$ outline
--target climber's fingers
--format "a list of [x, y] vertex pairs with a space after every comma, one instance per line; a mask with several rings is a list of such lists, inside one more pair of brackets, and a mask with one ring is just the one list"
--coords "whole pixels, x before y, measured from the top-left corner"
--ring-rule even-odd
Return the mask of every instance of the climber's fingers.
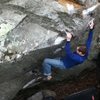
[[94, 27], [94, 19], [93, 19], [88, 23], [90, 24], [88, 24], [90, 29], [93, 29]]
[[70, 41], [72, 37], [72, 34], [68, 32], [67, 31], [66, 37], [67, 41]]

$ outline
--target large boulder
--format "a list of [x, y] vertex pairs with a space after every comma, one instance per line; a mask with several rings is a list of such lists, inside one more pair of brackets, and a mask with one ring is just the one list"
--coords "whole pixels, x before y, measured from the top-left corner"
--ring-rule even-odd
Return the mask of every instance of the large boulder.
[[[54, 91], [50, 91], [50, 90], [43, 90], [33, 95], [33, 96], [30, 97], [27, 100], [49, 100], [50, 99], [51, 100], [52, 98], [55, 98], [56, 97], [56, 93]], [[51, 98], [51, 99], [50, 98]]]
[[[65, 6], [58, 2], [54, 0], [13, 0], [5, 2], [1, 5], [0, 6], [0, 18], [0, 100], [11, 100], [15, 95], [28, 81], [32, 79], [32, 75], [27, 71], [29, 71], [33, 68], [40, 68], [42, 62], [45, 57], [57, 57], [60, 52], [60, 56], [62, 55], [59, 50], [60, 48], [64, 46], [65, 40], [64, 43], [62, 42], [64, 39], [62, 31], [68, 30], [69, 31], [73, 32], [73, 33], [76, 37], [72, 42], [72, 47], [74, 50], [77, 44], [85, 42], [87, 36], [86, 26], [89, 21], [90, 21], [92, 17], [88, 16], [83, 18], [81, 15], [82, 11], [84, 10], [82, 6], [80, 9], [69, 4], [67, 4], [67, 9]], [[98, 31], [96, 31], [94, 36], [92, 48], [89, 59], [83, 64], [78, 66], [77, 65], [75, 69], [73, 69], [66, 71], [59, 72], [63, 73], [60, 75], [67, 78], [71, 75], [77, 75], [82, 71], [88, 67], [91, 68], [93, 65], [90, 61], [98, 52], [95, 47], [96, 43], [96, 39], [99, 33], [98, 32], [99, 28], [95, 28]], [[69, 9], [70, 5], [73, 9]], [[100, 25], [98, 23], [97, 27]], [[82, 34], [85, 32], [86, 34]], [[99, 17], [96, 18], [99, 19]], [[98, 20], [97, 23], [99, 22]], [[57, 77], [58, 78], [61, 76]]]

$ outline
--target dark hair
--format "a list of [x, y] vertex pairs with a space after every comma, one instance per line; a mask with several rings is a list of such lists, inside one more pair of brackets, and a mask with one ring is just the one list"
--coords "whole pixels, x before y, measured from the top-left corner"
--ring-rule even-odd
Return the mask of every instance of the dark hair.
[[87, 50], [86, 46], [84, 45], [81, 46], [80, 45], [78, 51], [81, 52], [83, 53], [81, 54], [86, 54]]

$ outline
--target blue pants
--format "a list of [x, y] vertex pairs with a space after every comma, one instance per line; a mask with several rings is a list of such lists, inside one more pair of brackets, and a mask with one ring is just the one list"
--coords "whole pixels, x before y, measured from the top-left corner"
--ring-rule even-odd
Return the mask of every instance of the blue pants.
[[66, 68], [62, 60], [59, 59], [61, 58], [57, 59], [53, 59], [48, 58], [44, 59], [42, 66], [43, 64], [43, 74], [47, 76], [51, 75], [51, 71], [52, 67], [58, 68], [61, 69], [65, 69]]

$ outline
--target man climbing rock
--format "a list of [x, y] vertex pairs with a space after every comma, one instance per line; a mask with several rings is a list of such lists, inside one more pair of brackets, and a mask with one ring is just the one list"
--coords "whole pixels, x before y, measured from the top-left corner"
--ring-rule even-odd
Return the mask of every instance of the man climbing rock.
[[52, 67], [58, 68], [61, 69], [67, 69], [75, 66], [76, 65], [83, 63], [88, 57], [91, 45], [93, 34], [94, 24], [93, 20], [89, 22], [89, 31], [88, 38], [85, 45], [79, 46], [78, 45], [75, 52], [72, 52], [70, 46], [70, 42], [72, 38], [72, 34], [71, 33], [67, 33], [66, 38], [66, 43], [65, 47], [66, 55], [63, 57], [59, 59], [55, 59], [45, 58], [42, 65], [43, 65], [43, 75], [44, 75], [43, 79], [46, 80], [50, 80], [52, 79], [51, 72]]

